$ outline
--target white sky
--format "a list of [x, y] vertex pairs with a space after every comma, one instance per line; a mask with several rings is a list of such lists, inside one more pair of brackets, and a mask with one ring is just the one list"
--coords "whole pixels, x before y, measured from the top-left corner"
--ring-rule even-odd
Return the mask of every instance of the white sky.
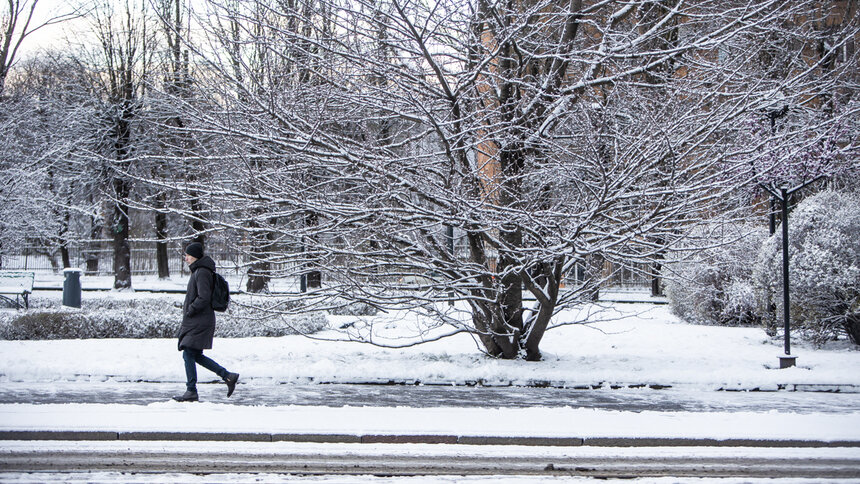
[[[43, 50], [62, 49], [68, 49], [68, 39], [73, 38], [80, 35], [88, 29], [87, 21], [82, 18], [76, 18], [57, 24], [46, 25], [31, 33], [23, 42], [17, 55], [18, 60], [25, 60]], [[30, 27], [42, 25], [54, 17], [74, 10], [73, 3], [67, 0], [38, 0]], [[34, 0], [26, 0], [26, 12]]]

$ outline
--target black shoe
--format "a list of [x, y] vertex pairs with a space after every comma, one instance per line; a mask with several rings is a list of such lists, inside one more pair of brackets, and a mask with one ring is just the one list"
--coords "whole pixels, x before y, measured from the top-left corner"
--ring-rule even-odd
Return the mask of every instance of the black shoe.
[[228, 391], [227, 393], [227, 397], [230, 397], [233, 393], [235, 389], [236, 384], [239, 378], [239, 373], [228, 373], [224, 378], [225, 383], [226, 381]]
[[187, 391], [184, 394], [173, 397], [173, 400], [180, 402], [194, 402], [199, 400], [197, 392]]

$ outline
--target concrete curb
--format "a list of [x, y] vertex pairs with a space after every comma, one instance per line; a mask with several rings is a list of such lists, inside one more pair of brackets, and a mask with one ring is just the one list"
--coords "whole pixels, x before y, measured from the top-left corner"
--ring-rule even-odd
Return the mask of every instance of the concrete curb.
[[0, 431], [0, 440], [31, 441], [57, 440], [62, 441], [203, 441], [355, 443], [439, 444], [480, 445], [559, 446], [626, 447], [688, 447], [692, 446], [713, 447], [800, 447], [808, 448], [841, 447], [860, 447], [860, 441], [851, 440], [833, 441], [793, 439], [741, 439], [681, 438], [594, 437], [590, 438], [564, 437], [471, 436], [403, 434], [375, 434], [365, 435], [331, 434], [224, 433], [190, 432], [149, 432], [145, 431], [125, 432], [101, 431]]
[[[667, 390], [687, 390], [694, 389], [702, 393], [726, 392], [731, 393], [775, 393], [779, 392], [802, 393], [825, 393], [860, 394], [860, 385], [850, 384], [806, 383], [784, 383], [767, 386], [754, 385], [716, 386], [712, 389], [702, 390], [696, 385], [681, 383], [664, 384], [654, 383], [596, 382], [591, 383], [558, 381], [533, 379], [523, 382], [503, 381], [496, 384], [490, 384], [480, 380], [447, 381], [397, 380], [386, 379], [374, 381], [369, 380], [340, 382], [316, 381], [308, 385], [314, 385], [373, 386], [386, 386], [398, 387], [403, 386], [450, 387], [517, 388], [548, 388], [579, 391], [645, 389], [658, 391]], [[117, 383], [139, 383], [141, 380], [117, 380], [115, 376], [81, 374], [82, 381], [102, 381], [110, 379]], [[173, 381], [148, 380], [144, 383], [183, 386], [185, 382]], [[224, 385], [220, 379], [197, 382], [202, 385]], [[275, 385], [290, 385], [294, 383], [276, 380]], [[240, 382], [240, 386], [248, 384], [247, 379]], [[65, 383], [76, 383], [71, 380]]]

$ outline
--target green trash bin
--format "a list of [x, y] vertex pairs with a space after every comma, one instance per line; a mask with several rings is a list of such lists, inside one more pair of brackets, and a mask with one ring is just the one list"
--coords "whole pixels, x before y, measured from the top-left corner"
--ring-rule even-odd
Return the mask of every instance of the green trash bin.
[[75, 268], [64, 269], [63, 298], [62, 304], [65, 306], [79, 308], [81, 307], [81, 298], [82, 290], [80, 278], [81, 274], [81, 269]]

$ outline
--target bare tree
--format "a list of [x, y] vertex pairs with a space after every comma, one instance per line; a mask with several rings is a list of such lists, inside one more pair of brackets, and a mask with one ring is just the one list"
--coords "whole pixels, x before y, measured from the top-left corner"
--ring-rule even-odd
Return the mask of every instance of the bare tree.
[[88, 138], [85, 119], [92, 115], [92, 102], [86, 87], [86, 73], [64, 55], [46, 53], [19, 63], [14, 76], [9, 79], [2, 118], [4, 126], [0, 144], [0, 168], [7, 183], [0, 191], [6, 221], [0, 230], [7, 249], [20, 249], [26, 245], [39, 247], [52, 257], [59, 251], [63, 268], [71, 265], [69, 250], [71, 244], [80, 240], [83, 229], [80, 215], [90, 213], [92, 208], [86, 200], [97, 177], [78, 157]]
[[[214, 62], [218, 64], [216, 71], [226, 75], [216, 77], [207, 95], [216, 100], [218, 107], [200, 115], [213, 131], [209, 132], [228, 144], [228, 165], [236, 169], [236, 188], [250, 195], [267, 193], [268, 185], [264, 174], [290, 167], [294, 162], [290, 151], [277, 148], [263, 140], [243, 136], [239, 133], [267, 129], [265, 121], [255, 118], [256, 102], [280, 102], [283, 94], [311, 90], [323, 81], [315, 67], [320, 65], [320, 48], [317, 44], [323, 40], [321, 33], [330, 31], [330, 21], [320, 5], [313, 2], [276, 1], [210, 3], [205, 19], [214, 19], [209, 25], [208, 40], [216, 46]], [[236, 212], [232, 222], [238, 225], [246, 238], [238, 248], [247, 255], [249, 262], [246, 290], [250, 292], [267, 292], [269, 281], [276, 273], [273, 252], [286, 246], [298, 247], [302, 243], [295, 240], [285, 240], [282, 234], [296, 224], [314, 224], [315, 213], [298, 211], [282, 214], [272, 207], [259, 206]], [[319, 269], [312, 254], [304, 254], [303, 276], [310, 287], [319, 286]], [[215, 125], [211, 124], [213, 113], [223, 114], [225, 108], [232, 114], [226, 118], [220, 117]], [[285, 35], [304, 40], [283, 44]], [[223, 213], [223, 206], [209, 208], [217, 213]]]
[[[322, 308], [342, 300], [362, 300], [378, 306], [435, 308], [435, 321], [472, 333], [489, 355], [540, 360], [539, 344], [547, 330], [569, 321], [552, 321], [559, 309], [590, 300], [601, 283], [603, 262], [654, 266], [679, 239], [710, 214], [737, 211], [735, 192], [751, 180], [752, 166], [732, 151], [743, 144], [744, 118], [767, 104], [776, 86], [796, 86], [798, 98], [811, 95], [828, 82], [816, 69], [789, 69], [777, 77], [744, 64], [770, 47], [761, 40], [775, 32], [800, 32], [806, 19], [820, 17], [819, 2], [680, 0], [667, 2], [543, 1], [490, 3], [479, 0], [447, 0], [430, 4], [406, 0], [320, 1], [303, 10], [280, 2], [245, 2], [241, 5], [211, 0], [209, 7], [247, 30], [241, 45], [253, 51], [259, 65], [231, 53], [228, 30], [208, 23], [208, 44], [198, 44], [195, 49], [214, 83], [206, 87], [219, 109], [198, 113], [205, 133], [231, 139], [240, 148], [234, 157], [223, 159], [223, 171], [205, 182], [173, 188], [207, 193], [221, 208], [211, 224], [252, 236], [267, 231], [284, 243], [267, 247], [270, 263], [292, 260], [302, 273], [309, 262], [319, 264], [326, 278], [322, 287], [306, 296], [306, 302]], [[284, 82], [294, 71], [315, 78], [315, 82]], [[593, 269], [584, 279], [570, 277], [580, 266]], [[455, 300], [462, 304], [450, 310], [432, 303]], [[796, 57], [806, 49], [802, 42], [787, 46]]]
[[[5, 7], [0, 7], [0, 103], [6, 98], [6, 87], [10, 72], [17, 60], [24, 40], [40, 29], [79, 16], [79, 10], [66, 5], [41, 19], [37, 14], [36, 7], [39, 0], [7, 0]], [[20, 166], [9, 165], [9, 161], [17, 159], [10, 151], [3, 149], [3, 171], [8, 175], [0, 193], [4, 194], [4, 205], [14, 205], [16, 214], [21, 215], [24, 211], [24, 207], [16, 204], [17, 197], [10, 199], [5, 196], [15, 193], [23, 186], [29, 186], [33, 180], [18, 175], [25, 173]], [[19, 122], [28, 116], [28, 107], [32, 104], [25, 101], [11, 104], [7, 102], [4, 108], [6, 115], [2, 117], [4, 136], [16, 132], [15, 126], [22, 126]], [[7, 230], [0, 229], [7, 243], [0, 242], [0, 252], [8, 249], [12, 239], [6, 239], [9, 234]], [[20, 227], [10, 218], [10, 222], [6, 228], [16, 232]], [[7, 143], [15, 143], [15, 138], [3, 136], [3, 148], [8, 147]], [[26, 217], [16, 222], [26, 221]], [[12, 151], [16, 151], [13, 146]]]
[[145, 2], [136, 3], [128, 0], [119, 9], [107, 2], [100, 4], [91, 15], [93, 26], [99, 45], [92, 58], [91, 68], [94, 90], [101, 103], [99, 134], [102, 149], [95, 154], [103, 160], [110, 173], [110, 179], [105, 189], [113, 203], [112, 212], [107, 223], [113, 238], [115, 289], [131, 288], [131, 251], [129, 243], [130, 211], [135, 163], [136, 145], [140, 140], [135, 130], [142, 107], [142, 101], [152, 60], [152, 29], [147, 25], [150, 20], [147, 15]]
[[[175, 161], [179, 160], [180, 164], [190, 157], [193, 152], [194, 139], [188, 132], [186, 120], [182, 114], [183, 105], [193, 96], [191, 89], [192, 81], [189, 62], [189, 50], [183, 49], [182, 37], [188, 35], [188, 12], [181, 0], [161, 0], [156, 11], [162, 26], [162, 35], [167, 47], [162, 56], [161, 71], [163, 78], [163, 95], [159, 100], [154, 99], [150, 110], [154, 115], [156, 127], [155, 134], [159, 140], [159, 150], [162, 159], [152, 164], [153, 175], [162, 176], [177, 169]], [[159, 278], [169, 278], [168, 253], [168, 191], [156, 187], [152, 199], [152, 204], [155, 227], [157, 265]], [[195, 234], [202, 238], [203, 225], [196, 217], [191, 224]]]
[[2, 9], [2, 16], [0, 16], [0, 29], [2, 29], [0, 40], [0, 99], [3, 96], [7, 77], [11, 68], [17, 59], [20, 48], [25, 39], [35, 32], [48, 26], [62, 22], [79, 16], [81, 12], [79, 8], [70, 8], [67, 4], [60, 10], [55, 10], [42, 20], [37, 20], [36, 9], [39, 0], [7, 0], [7, 7]]

